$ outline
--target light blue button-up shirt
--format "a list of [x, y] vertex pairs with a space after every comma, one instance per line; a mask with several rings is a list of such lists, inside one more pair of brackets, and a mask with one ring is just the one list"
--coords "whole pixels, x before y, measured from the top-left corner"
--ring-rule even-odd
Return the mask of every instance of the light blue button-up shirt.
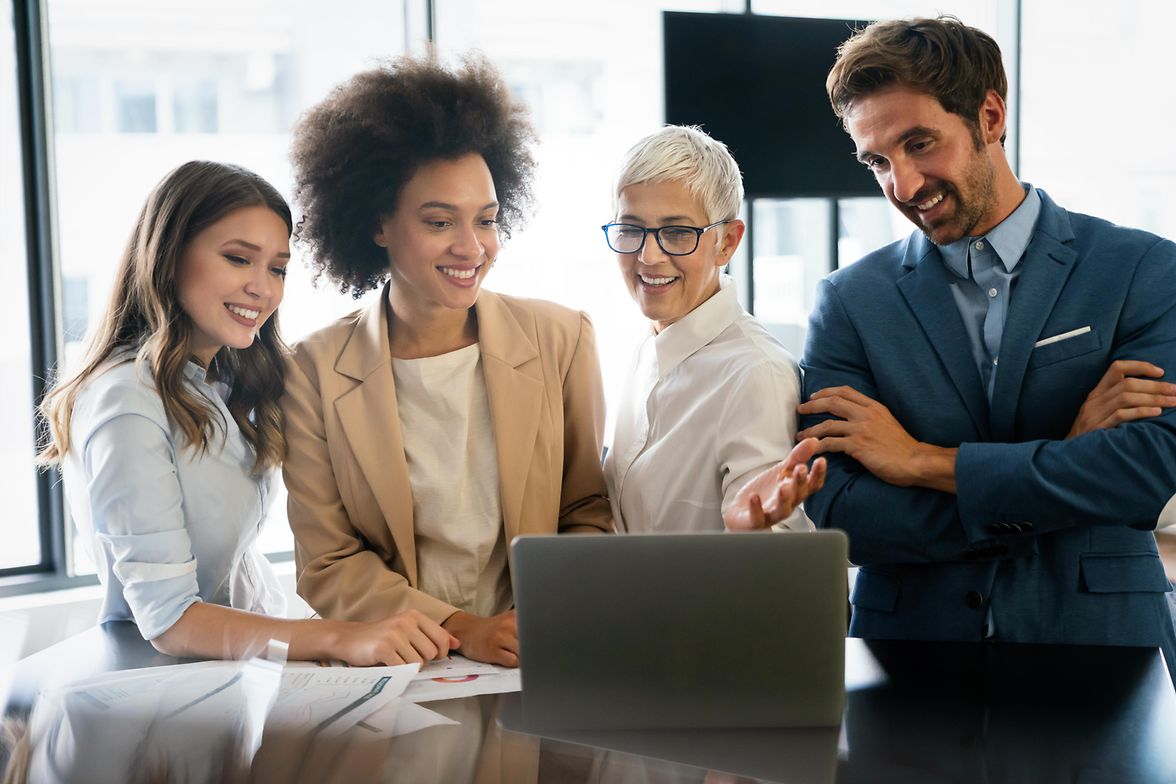
[[1030, 241], [1041, 207], [1040, 197], [1034, 187], [1023, 183], [1027, 193], [1019, 206], [1003, 221], [982, 237], [966, 237], [938, 249], [944, 264], [956, 279], [951, 288], [988, 398], [991, 402], [999, 359], [1004, 324], [1007, 317], [1011, 295], [1021, 271], [1020, 262]]
[[207, 382], [202, 367], [190, 362], [184, 376], [193, 391], [211, 401], [227, 427], [202, 455], [188, 445], [181, 431], [171, 425], [146, 368], [125, 360], [91, 378], [77, 397], [71, 417], [71, 448], [63, 462], [65, 493], [76, 526], [89, 543], [105, 593], [99, 620], [132, 620], [146, 639], [154, 639], [171, 627], [191, 604], [199, 600], [279, 616], [285, 609], [285, 598], [266, 560], [253, 545], [265, 516], [271, 476], [253, 475], [254, 453], [225, 406], [225, 385]]

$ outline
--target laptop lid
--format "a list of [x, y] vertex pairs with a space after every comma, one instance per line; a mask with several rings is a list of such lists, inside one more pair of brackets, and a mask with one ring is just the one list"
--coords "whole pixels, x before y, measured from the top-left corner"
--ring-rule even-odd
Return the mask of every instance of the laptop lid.
[[586, 728], [749, 727], [828, 726], [840, 724], [844, 703], [844, 638], [846, 629], [847, 539], [840, 530], [796, 533], [754, 533], [521, 536], [512, 541], [512, 579], [518, 617], [524, 717], [539, 726]]

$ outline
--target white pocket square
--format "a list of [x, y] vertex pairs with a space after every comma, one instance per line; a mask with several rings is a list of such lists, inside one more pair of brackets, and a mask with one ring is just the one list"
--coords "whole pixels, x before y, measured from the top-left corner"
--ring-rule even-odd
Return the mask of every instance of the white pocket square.
[[1040, 340], [1034, 344], [1034, 348], [1037, 348], [1070, 339], [1091, 332], [1091, 326], [1085, 326], [1080, 328], [1076, 329]]

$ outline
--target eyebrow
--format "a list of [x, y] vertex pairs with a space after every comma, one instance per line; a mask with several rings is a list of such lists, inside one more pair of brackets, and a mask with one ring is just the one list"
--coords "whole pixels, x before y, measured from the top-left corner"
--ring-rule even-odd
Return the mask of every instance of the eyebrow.
[[[225, 245], [232, 244], [236, 244], [247, 248], [255, 252], [261, 252], [263, 248], [247, 241], [240, 239], [231, 239], [226, 241]], [[291, 253], [286, 252], [276, 254], [276, 257], [289, 260], [291, 257]]]
[[[664, 225], [680, 225], [681, 221], [689, 222], [694, 220], [692, 217], [684, 215], [672, 215], [668, 216], [663, 216], [658, 222]], [[642, 222], [639, 216], [628, 214], [619, 216], [620, 221], [627, 221]]]
[[[930, 135], [934, 136], [939, 134], [938, 130], [925, 126], [915, 126], [906, 130], [896, 138], [894, 145], [900, 145], [914, 137]], [[879, 154], [868, 150], [855, 152], [855, 158], [860, 162], [864, 162], [867, 157]]]
[[[460, 210], [458, 206], [450, 203], [435, 201], [429, 201], [421, 204], [418, 208], [419, 210], [432, 209], [442, 209], [455, 212]], [[483, 211], [489, 209], [497, 208], [501, 205], [496, 201], [492, 201], [481, 207], [478, 211]]]

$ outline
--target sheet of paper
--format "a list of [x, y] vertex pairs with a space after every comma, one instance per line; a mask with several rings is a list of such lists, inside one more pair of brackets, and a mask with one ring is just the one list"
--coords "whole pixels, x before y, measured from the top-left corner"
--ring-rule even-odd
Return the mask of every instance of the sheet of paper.
[[312, 733], [343, 731], [353, 726], [402, 694], [418, 671], [419, 664], [390, 667], [355, 668], [339, 667], [287, 667], [283, 675], [278, 697], [270, 714], [269, 721]]
[[512, 692], [521, 690], [521, 677], [518, 669], [487, 665], [493, 667], [494, 672], [414, 680], [404, 693], [404, 699], [416, 702], [423, 702], [452, 699], [483, 694]]
[[494, 674], [500, 669], [491, 664], [474, 661], [456, 654], [451, 654], [446, 658], [426, 663], [414, 678], [414, 681], [427, 680], [437, 678], [464, 678], [471, 675], [487, 675]]
[[401, 698], [390, 702], [357, 724], [356, 727], [373, 732], [382, 737], [393, 737], [407, 734], [433, 726], [456, 725], [460, 722]]

